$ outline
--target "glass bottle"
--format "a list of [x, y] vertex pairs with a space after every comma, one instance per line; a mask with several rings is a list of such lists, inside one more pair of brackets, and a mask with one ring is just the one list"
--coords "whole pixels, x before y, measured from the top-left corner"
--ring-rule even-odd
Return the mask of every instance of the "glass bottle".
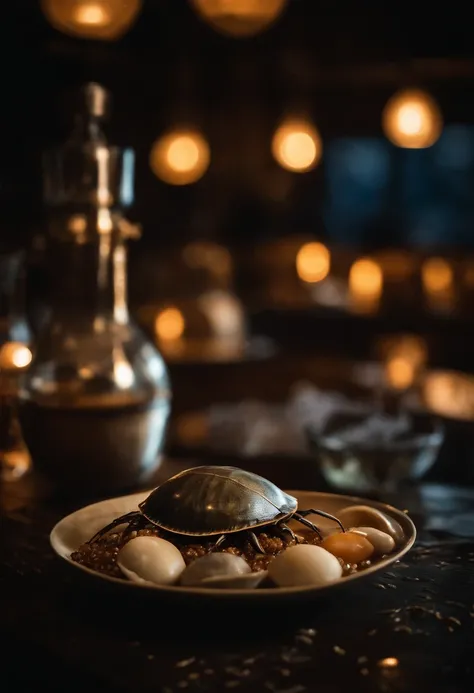
[[31, 332], [26, 315], [23, 275], [24, 261], [24, 252], [0, 249], [0, 480], [5, 481], [15, 481], [30, 469], [30, 458], [24, 444], [18, 419], [18, 395], [20, 378], [30, 364], [32, 355], [29, 347], [31, 342]]
[[22, 386], [20, 414], [24, 437], [33, 459], [33, 466], [60, 487], [90, 493], [131, 488], [146, 483], [160, 464], [170, 410], [170, 387], [164, 360], [129, 317], [127, 305], [126, 239], [137, 235], [137, 230], [122, 214], [133, 198], [133, 152], [108, 146], [100, 124], [107, 112], [108, 95], [99, 85], [89, 84], [82, 92], [82, 102], [73, 134], [63, 147], [46, 155], [44, 164], [45, 200], [48, 210], [48, 257], [51, 269], [52, 301], [50, 318], [38, 337], [33, 361]]

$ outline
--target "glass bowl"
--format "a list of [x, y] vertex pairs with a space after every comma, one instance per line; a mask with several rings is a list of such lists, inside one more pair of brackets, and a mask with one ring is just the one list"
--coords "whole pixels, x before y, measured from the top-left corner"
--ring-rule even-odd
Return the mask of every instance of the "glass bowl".
[[395, 492], [403, 483], [415, 481], [423, 477], [435, 462], [444, 438], [444, 428], [437, 419], [424, 414], [401, 413], [394, 415], [374, 411], [369, 413], [334, 415], [322, 431], [310, 424], [306, 429], [310, 449], [316, 453], [322, 475], [331, 486], [339, 490], [377, 495]]

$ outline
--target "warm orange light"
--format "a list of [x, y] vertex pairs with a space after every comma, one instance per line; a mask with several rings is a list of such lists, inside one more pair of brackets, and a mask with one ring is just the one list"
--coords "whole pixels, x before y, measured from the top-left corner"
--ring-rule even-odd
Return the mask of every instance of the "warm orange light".
[[225, 34], [237, 37], [245, 37], [253, 35], [265, 29], [273, 23], [282, 12], [288, 0], [191, 0], [192, 4], [199, 15], [204, 19], [215, 29]]
[[427, 294], [441, 294], [451, 291], [453, 284], [453, 270], [449, 262], [442, 258], [429, 258], [423, 265], [421, 270], [423, 287]]
[[296, 267], [299, 278], [303, 281], [310, 283], [315, 283], [323, 280], [328, 276], [330, 269], [330, 252], [322, 243], [316, 242], [308, 243], [302, 246], [297, 255], [296, 262]]
[[20, 449], [15, 449], [2, 451], [2, 479], [10, 481], [15, 481], [21, 478], [31, 467], [31, 459], [27, 449], [22, 446]]
[[86, 233], [87, 227], [87, 218], [83, 215], [74, 215], [69, 218], [68, 223], [68, 230], [73, 234], [79, 237]]
[[427, 359], [428, 354], [428, 350], [426, 342], [423, 338], [416, 335], [408, 334], [404, 334], [388, 338], [382, 340], [381, 346], [384, 358], [389, 358], [402, 356], [412, 361], [417, 366], [424, 365]]
[[377, 308], [382, 294], [383, 286], [383, 273], [379, 264], [375, 261], [369, 258], [363, 258], [354, 262], [349, 273], [349, 296], [352, 309], [357, 312], [366, 313], [374, 312]]
[[408, 358], [400, 356], [389, 359], [386, 365], [386, 376], [389, 383], [395, 389], [401, 390], [409, 388], [413, 383], [415, 379], [416, 369], [415, 364]]
[[420, 90], [405, 90], [396, 93], [387, 103], [383, 112], [382, 123], [387, 138], [398, 147], [418, 149], [432, 146], [438, 139], [442, 131], [443, 124], [440, 110], [433, 98], [428, 94]]
[[164, 135], [155, 142], [152, 148], [150, 156], [150, 164], [155, 175], [167, 183], [175, 185], [185, 185], [193, 183], [200, 179], [206, 171], [210, 162], [210, 151], [208, 143], [199, 132], [190, 130], [170, 132]]
[[425, 340], [417, 335], [401, 335], [389, 339], [383, 340], [382, 349], [382, 358], [385, 365], [385, 373], [388, 384], [395, 389], [402, 390], [412, 386], [418, 378], [420, 373], [425, 366], [428, 356], [428, 348]]
[[21, 343], [13, 342], [8, 342], [0, 347], [0, 369], [10, 370], [26, 368], [32, 361], [32, 352], [27, 346]]
[[156, 318], [155, 325], [155, 330], [158, 338], [168, 341], [169, 340], [177, 340], [181, 338], [185, 329], [185, 320], [183, 315], [179, 309], [174, 307], [168, 307], [160, 312]]
[[322, 155], [322, 142], [319, 134], [315, 127], [308, 121], [303, 119], [288, 119], [282, 123], [276, 131], [273, 138], [272, 145], [272, 152], [275, 159], [283, 168], [293, 172], [306, 172], [314, 168], [318, 163]]
[[370, 259], [359, 259], [352, 265], [349, 276], [349, 285], [351, 293], [362, 297], [375, 298], [379, 298], [382, 290], [383, 282], [383, 277], [380, 265], [376, 262]]
[[96, 26], [106, 26], [110, 21], [110, 17], [107, 11], [107, 8], [95, 2], [91, 2], [91, 3], [79, 5], [74, 14], [74, 20], [77, 24], [87, 26], [87, 25]]
[[428, 374], [425, 378], [422, 387], [422, 393], [423, 401], [427, 408], [438, 415], [465, 420], [474, 420], [474, 376], [452, 371], [439, 371]]
[[114, 40], [120, 38], [130, 27], [140, 12], [142, 5], [142, 0], [42, 0], [42, 9], [47, 19], [56, 29], [71, 35], [83, 38], [106, 40]]
[[378, 661], [378, 666], [382, 668], [394, 668], [398, 667], [399, 663], [399, 660], [395, 657], [387, 657]]

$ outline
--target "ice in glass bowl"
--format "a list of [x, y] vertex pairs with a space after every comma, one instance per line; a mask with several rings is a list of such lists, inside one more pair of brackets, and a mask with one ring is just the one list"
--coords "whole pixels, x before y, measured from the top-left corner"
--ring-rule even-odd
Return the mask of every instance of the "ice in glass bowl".
[[377, 410], [335, 414], [323, 427], [311, 424], [306, 426], [309, 445], [317, 456], [321, 472], [327, 482], [335, 489], [366, 494], [376, 494], [393, 492], [406, 482], [413, 482], [423, 477], [435, 462], [444, 437], [443, 428], [437, 420], [425, 414], [402, 412], [390, 414]]

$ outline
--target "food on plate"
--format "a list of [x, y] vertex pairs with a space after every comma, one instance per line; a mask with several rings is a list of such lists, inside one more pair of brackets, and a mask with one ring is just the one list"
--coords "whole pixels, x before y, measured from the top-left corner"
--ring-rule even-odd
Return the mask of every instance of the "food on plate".
[[[393, 518], [369, 506], [358, 505], [345, 507], [335, 516], [317, 508], [300, 509], [296, 499], [262, 477], [233, 467], [205, 466], [187, 470], [173, 477], [157, 488], [135, 510], [113, 519], [71, 555], [72, 560], [85, 567], [112, 577], [152, 585], [173, 585], [186, 588], [243, 589], [325, 585], [365, 569], [392, 552], [404, 537], [402, 528]], [[336, 529], [323, 529], [314, 522], [314, 516], [321, 516], [334, 525]]]

